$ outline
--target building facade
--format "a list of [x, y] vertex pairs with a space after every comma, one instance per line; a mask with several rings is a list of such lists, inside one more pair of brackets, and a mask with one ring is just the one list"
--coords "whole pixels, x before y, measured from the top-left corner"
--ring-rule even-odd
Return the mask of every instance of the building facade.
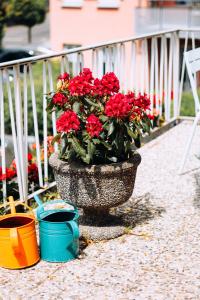
[[84, 46], [129, 37], [138, 34], [167, 29], [182, 27], [191, 27], [200, 26], [200, 1], [198, 0], [136, 0], [50, 0], [50, 23], [51, 45], [52, 49], [57, 51], [66, 48], [73, 48], [79, 46]]
[[84, 46], [103, 42], [111, 40], [120, 39], [131, 36], [135, 33], [133, 13], [136, 7], [144, 7], [148, 5], [148, 1], [144, 0], [50, 0], [50, 21], [51, 43], [52, 50], [61, 50], [64, 48], [72, 48], [78, 46]]

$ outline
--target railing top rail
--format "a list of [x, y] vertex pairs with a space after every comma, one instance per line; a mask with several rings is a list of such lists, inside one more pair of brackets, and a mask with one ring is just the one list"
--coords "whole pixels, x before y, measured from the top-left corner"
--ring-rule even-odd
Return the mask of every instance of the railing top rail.
[[108, 46], [110, 46], [122, 43], [148, 38], [159, 36], [170, 33], [175, 32], [177, 32], [181, 29], [170, 29], [172, 30], [167, 30], [159, 31], [148, 34], [143, 34], [137, 35], [133, 37], [119, 40], [110, 41], [103, 43], [101, 43], [84, 47], [80, 47], [69, 50], [62, 51], [60, 52], [56, 52], [51, 54], [34, 56], [34, 57], [15, 60], [3, 63], [0, 63], [0, 69], [13, 66], [15, 65], [32, 63], [41, 60], [46, 60], [50, 58], [54, 58], [60, 56], [64, 56], [68, 54], [78, 53], [84, 51], [91, 50]]

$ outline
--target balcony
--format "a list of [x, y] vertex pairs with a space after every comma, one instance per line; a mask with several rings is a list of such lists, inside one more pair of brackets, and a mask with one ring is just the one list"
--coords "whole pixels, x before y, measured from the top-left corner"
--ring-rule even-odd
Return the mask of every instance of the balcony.
[[[134, 27], [135, 31], [139, 34], [159, 30], [166, 30], [174, 28], [179, 28], [184, 26], [191, 27], [196, 27], [200, 26], [200, 8], [199, 1], [170, 1], [166, 0], [160, 1], [155, 0], [152, 1], [148, 0], [148, 7], [141, 7], [140, 5], [134, 9]], [[143, 31], [145, 27], [145, 32]]]
[[[175, 29], [137, 36], [122, 40], [68, 50], [58, 53], [0, 64], [0, 108], [1, 164], [3, 173], [14, 157], [17, 168], [16, 182], [20, 200], [26, 202], [36, 194], [43, 193], [57, 184], [51, 179], [48, 161], [48, 136], [56, 134], [56, 116], [54, 111], [49, 119], [46, 110], [46, 93], [55, 89], [54, 84], [58, 74], [67, 71], [77, 75], [83, 66], [92, 68], [95, 77], [109, 71], [114, 71], [120, 79], [122, 90], [134, 89], [136, 93], [150, 93], [152, 111], [155, 110], [164, 121], [163, 128], [154, 131], [153, 135], [158, 137], [147, 143], [139, 150], [142, 156], [142, 162], [139, 168], [133, 198], [123, 206], [117, 209], [117, 213], [125, 219], [127, 226], [127, 234], [117, 239], [97, 244], [90, 244], [82, 254], [82, 259], [59, 265], [41, 262], [33, 268], [24, 270], [19, 273], [1, 269], [0, 277], [2, 287], [1, 294], [3, 298], [22, 298], [39, 299], [42, 294], [51, 299], [84, 298], [85, 296], [89, 299], [100, 298], [116, 299], [143, 298], [166, 299], [184, 298], [196, 299], [199, 295], [198, 287], [200, 274], [199, 261], [199, 182], [200, 178], [199, 167], [199, 149], [200, 131], [199, 127], [183, 174], [179, 176], [178, 171], [192, 124], [190, 118], [181, 116], [183, 88], [187, 86], [185, 79], [185, 65], [182, 59], [182, 52], [199, 44], [199, 29], [193, 28], [187, 30]], [[30, 187], [28, 183], [27, 167], [28, 163], [27, 157], [28, 149], [34, 141], [39, 181], [36, 186]], [[2, 204], [10, 193], [6, 188], [7, 181], [2, 181]], [[7, 148], [7, 134], [11, 135], [13, 143], [11, 158]], [[72, 54], [76, 59], [69, 59]], [[24, 68], [20, 73], [20, 66]]]
[[199, 199], [200, 161], [193, 155], [199, 152], [200, 128], [198, 128], [196, 137], [187, 166], [188, 173], [180, 177], [177, 173], [182, 152], [189, 134], [191, 125], [187, 122], [182, 122], [161, 136], [141, 148], [142, 162], [138, 170], [134, 200], [130, 201], [127, 206], [123, 208], [122, 213], [126, 212], [128, 218], [134, 228], [129, 234], [117, 239], [106, 242], [90, 244], [82, 254], [82, 258], [65, 264], [52, 264], [42, 261], [34, 267], [19, 272], [2, 269], [0, 275], [2, 289], [1, 294], [2, 298], [20, 298], [39, 299], [43, 293], [47, 299], [62, 299], [73, 298], [82, 299], [83, 292], [89, 299], [102, 299], [102, 295], [108, 299], [149, 298], [160, 299], [161, 291], [163, 299], [167, 299], [169, 292], [172, 299], [179, 297], [183, 299], [189, 297], [193, 299], [198, 298], [198, 291], [197, 287], [199, 280], [199, 214], [200, 204]]
[[[20, 199], [25, 200], [31, 198], [35, 192], [41, 192], [55, 185], [49, 177], [48, 157], [47, 153], [48, 141], [48, 136], [56, 135], [56, 115], [54, 111], [50, 119], [47, 115], [46, 108], [47, 102], [45, 95], [50, 91], [54, 91], [56, 78], [60, 72], [70, 72], [77, 75], [84, 65], [92, 69], [94, 76], [99, 77], [106, 72], [114, 71], [120, 80], [121, 89], [125, 91], [134, 89], [136, 93], [149, 93], [151, 100], [151, 111], [156, 110], [157, 114], [165, 120], [165, 124], [178, 119], [180, 115], [182, 91], [187, 84], [185, 80], [185, 66], [182, 61], [183, 43], [186, 50], [199, 44], [199, 32], [196, 28], [189, 31], [181, 30], [172, 30], [143, 35], [124, 40], [110, 42], [103, 44], [65, 50], [63, 52], [0, 64], [0, 78], [1, 92], [0, 96], [1, 110], [1, 162], [3, 174], [14, 157], [18, 168], [17, 181]], [[39, 184], [31, 193], [27, 180], [26, 167], [28, 163], [24, 158], [30, 147], [30, 141], [35, 142], [36, 162], [38, 168]], [[11, 135], [10, 140], [13, 141], [11, 155], [7, 149], [7, 135]], [[6, 181], [3, 180], [3, 199], [7, 197], [6, 186]], [[41, 161], [41, 150], [44, 154]]]

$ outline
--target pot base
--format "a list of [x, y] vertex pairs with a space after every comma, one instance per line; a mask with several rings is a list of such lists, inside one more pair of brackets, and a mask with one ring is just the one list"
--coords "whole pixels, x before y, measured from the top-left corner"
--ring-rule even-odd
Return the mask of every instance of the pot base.
[[80, 231], [80, 236], [87, 239], [95, 241], [107, 240], [116, 238], [124, 234], [125, 232], [125, 227], [123, 226], [116, 226], [118, 225], [112, 226], [98, 226], [81, 225], [81, 223], [79, 227]]
[[112, 239], [120, 236], [123, 235], [125, 231], [125, 227], [122, 225], [121, 221], [117, 216], [109, 214], [109, 210], [107, 209], [84, 209], [83, 211], [83, 215], [80, 216], [80, 230], [81, 236], [88, 239], [97, 241], [104, 240]]

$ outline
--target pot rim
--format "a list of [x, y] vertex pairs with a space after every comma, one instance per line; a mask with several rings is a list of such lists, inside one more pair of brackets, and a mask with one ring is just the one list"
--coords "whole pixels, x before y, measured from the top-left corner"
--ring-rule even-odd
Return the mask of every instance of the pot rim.
[[73, 172], [73, 171], [81, 173], [87, 173], [92, 174], [98, 172], [104, 173], [121, 172], [122, 170], [126, 170], [132, 168], [133, 168], [133, 166], [137, 167], [140, 163], [141, 162], [141, 158], [140, 154], [136, 151], [134, 151], [133, 155], [130, 159], [120, 162], [113, 163], [107, 164], [102, 164], [94, 165], [96, 164], [87, 165], [81, 164], [76, 161], [69, 164], [67, 161], [64, 161], [58, 158], [59, 153], [57, 152], [53, 153], [49, 158], [49, 162], [52, 168], [56, 169], [57, 171], [62, 172], [68, 171]]

